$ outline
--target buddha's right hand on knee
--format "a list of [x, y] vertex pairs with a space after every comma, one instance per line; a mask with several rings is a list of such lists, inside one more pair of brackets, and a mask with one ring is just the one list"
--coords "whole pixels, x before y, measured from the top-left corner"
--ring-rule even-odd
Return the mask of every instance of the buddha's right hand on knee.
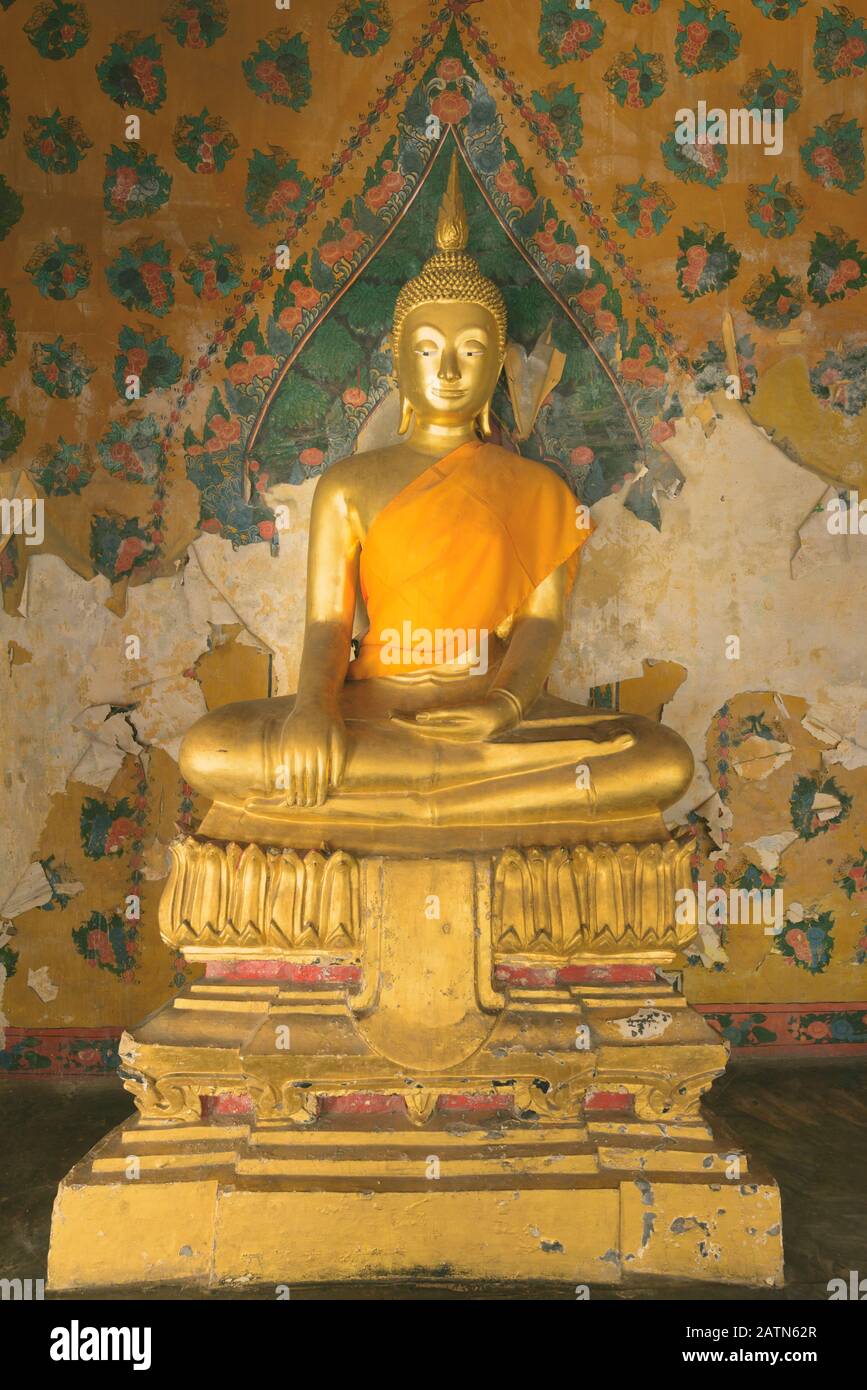
[[278, 760], [272, 771], [275, 792], [283, 797], [287, 805], [300, 807], [321, 805], [342, 780], [346, 755], [346, 735], [344, 723], [338, 712], [320, 706], [296, 707], [284, 722], [277, 741]]

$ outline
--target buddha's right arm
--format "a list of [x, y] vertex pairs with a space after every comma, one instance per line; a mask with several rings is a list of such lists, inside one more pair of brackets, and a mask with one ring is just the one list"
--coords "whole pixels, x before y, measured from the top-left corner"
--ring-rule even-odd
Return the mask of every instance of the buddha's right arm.
[[352, 631], [356, 602], [360, 540], [357, 516], [342, 484], [340, 464], [321, 477], [315, 492], [310, 524], [307, 575], [306, 624], [295, 709], [317, 706], [337, 711], [337, 699], [345, 680], [350, 659]]
[[345, 729], [338, 708], [338, 696], [346, 677], [350, 655], [360, 546], [356, 517], [338, 478], [327, 474], [320, 479], [314, 498], [309, 537], [306, 624], [295, 706], [283, 725], [278, 755], [280, 782], [287, 804], [298, 806], [321, 805], [342, 780], [346, 753]]

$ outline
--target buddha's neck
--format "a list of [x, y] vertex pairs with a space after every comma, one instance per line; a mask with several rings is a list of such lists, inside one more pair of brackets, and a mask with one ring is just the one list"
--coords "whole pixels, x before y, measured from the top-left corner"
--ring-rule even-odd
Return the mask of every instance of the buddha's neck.
[[478, 439], [473, 421], [452, 425], [437, 424], [416, 417], [407, 443], [416, 452], [437, 457], [444, 457], [462, 445]]

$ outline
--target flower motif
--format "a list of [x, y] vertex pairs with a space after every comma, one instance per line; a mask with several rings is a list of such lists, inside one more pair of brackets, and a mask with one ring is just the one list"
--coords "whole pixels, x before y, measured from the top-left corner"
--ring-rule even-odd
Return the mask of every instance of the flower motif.
[[762, 236], [778, 239], [791, 235], [803, 217], [806, 205], [803, 198], [792, 183], [780, 184], [776, 175], [768, 185], [750, 185], [746, 208], [751, 226], [760, 231]]
[[111, 47], [96, 69], [100, 87], [110, 98], [123, 107], [139, 107], [153, 113], [164, 103], [166, 94], [166, 74], [161, 59], [161, 49], [154, 36], [143, 36], [136, 31], [121, 36]]
[[[250, 385], [257, 378], [269, 378], [275, 369], [277, 360], [272, 356], [263, 354], [255, 354], [250, 351], [245, 361], [233, 364], [228, 370], [228, 376], [233, 385]], [[225, 440], [219, 439], [210, 443], [207, 447], [224, 448], [229, 440], [228, 434]], [[251, 344], [244, 344], [245, 350], [251, 348]]]
[[856, 119], [847, 120], [841, 115], [835, 115], [816, 127], [814, 134], [801, 148], [801, 158], [807, 173], [824, 188], [830, 190], [839, 188], [850, 194], [854, 193], [864, 181], [865, 165], [863, 133]]
[[191, 115], [181, 116], [176, 123], [173, 134], [173, 146], [178, 159], [194, 172], [203, 173], [222, 172], [238, 147], [238, 141], [222, 118], [210, 115], [206, 108], [197, 116]]
[[867, 66], [867, 26], [862, 18], [857, 18], [846, 6], [838, 4], [831, 9], [825, 6], [817, 19], [816, 33], [813, 52], [814, 68], [824, 83], [831, 82], [841, 77], [856, 75]]
[[84, 444], [69, 444], [61, 437], [55, 447], [49, 444], [42, 447], [36, 457], [31, 471], [38, 486], [47, 496], [62, 496], [80, 493], [93, 477], [94, 466], [90, 450]]
[[33, 346], [30, 363], [32, 380], [49, 396], [64, 399], [78, 396], [94, 373], [95, 368], [76, 344], [69, 344], [60, 336], [52, 342], [37, 343]]
[[103, 185], [103, 206], [111, 222], [120, 223], [135, 217], [152, 215], [168, 200], [173, 178], [158, 164], [155, 155], [147, 154], [138, 142], [129, 142], [122, 146], [112, 146], [106, 158], [106, 175]]
[[293, 110], [299, 110], [309, 101], [312, 89], [307, 43], [301, 34], [289, 35], [285, 30], [277, 29], [260, 41], [258, 46], [242, 64], [244, 75], [252, 91], [268, 103], [286, 106]]
[[685, 298], [691, 300], [712, 292], [719, 292], [736, 276], [742, 256], [726, 241], [723, 232], [714, 234], [709, 228], [703, 226], [696, 229], [685, 228], [679, 239], [680, 255], [676, 262], [678, 287]]
[[604, 20], [591, 9], [582, 12], [580, 17], [576, 17], [575, 9], [569, 0], [542, 0], [539, 30], [539, 51], [544, 61], [552, 67], [572, 59], [583, 60], [588, 58], [601, 44], [605, 29]]
[[91, 30], [91, 24], [84, 6], [76, 3], [68, 3], [64, 0], [45, 0], [38, 4], [24, 26], [24, 31], [42, 58], [57, 61], [69, 58], [87, 43]]
[[303, 468], [310, 471], [320, 469], [323, 465], [325, 460], [325, 456], [322, 450], [314, 447], [310, 447], [301, 451], [299, 455], [299, 462]]
[[157, 480], [163, 465], [163, 454], [160, 442], [160, 431], [158, 423], [154, 416], [134, 413], [122, 422], [114, 422], [98, 444], [97, 449], [100, 461], [107, 472], [126, 481], [152, 484]]
[[270, 156], [256, 149], [249, 161], [245, 204], [248, 214], [257, 225], [261, 226], [283, 218], [289, 228], [294, 227], [295, 215], [309, 198], [313, 186], [285, 150], [277, 146], [270, 146]]
[[241, 284], [242, 263], [239, 246], [232, 244], [222, 244], [212, 235], [207, 243], [197, 243], [192, 246], [190, 253], [181, 263], [180, 268], [183, 277], [192, 287], [197, 297], [209, 301], [227, 296]]
[[192, 49], [200, 49], [210, 47], [225, 33], [228, 21], [228, 0], [174, 0], [162, 18], [180, 46]]
[[171, 272], [169, 251], [164, 242], [152, 242], [147, 238], [139, 238], [129, 246], [122, 248], [115, 260], [107, 267], [106, 274], [110, 288], [125, 308], [146, 311], [163, 317], [174, 304], [174, 280]]
[[442, 122], [448, 124], [457, 124], [467, 116], [471, 108], [468, 100], [459, 92], [446, 90], [442, 92], [431, 101], [431, 112]]
[[30, 159], [46, 172], [61, 174], [71, 173], [75, 171], [93, 144], [75, 117], [62, 117], [57, 107], [51, 115], [43, 118], [30, 115], [24, 137], [24, 145]]
[[71, 299], [89, 285], [91, 265], [82, 243], [65, 243], [58, 235], [52, 243], [40, 243], [34, 250], [25, 265], [25, 270], [30, 276], [42, 296], [55, 300]]
[[680, 70], [690, 77], [701, 72], [720, 70], [738, 55], [741, 37], [739, 32], [729, 21], [725, 11], [717, 9], [707, 0], [703, 3], [693, 3], [688, 0], [679, 13], [675, 46], [676, 60]]
[[356, 57], [369, 56], [378, 51], [389, 39], [392, 27], [392, 17], [384, 0], [343, 0], [329, 21], [328, 27], [332, 37], [346, 54]]
[[635, 185], [617, 185], [613, 206], [615, 220], [630, 236], [641, 239], [658, 234], [669, 221], [675, 205], [673, 201], [660, 183], [646, 183], [642, 175]]
[[[154, 552], [153, 540], [135, 517], [122, 519], [114, 515], [95, 513], [91, 522], [90, 555], [95, 569], [114, 583], [149, 561]], [[126, 801], [118, 804], [111, 815], [99, 821], [103, 838], [95, 842], [98, 852], [85, 851], [91, 857], [99, 857], [103, 854], [118, 852], [131, 833], [129, 826], [130, 807]], [[117, 828], [113, 828], [117, 816], [123, 817]]]
[[757, 277], [744, 296], [744, 306], [762, 327], [778, 330], [787, 327], [803, 310], [803, 292], [797, 277], [781, 274], [774, 266], [770, 274]]
[[867, 257], [854, 238], [849, 238], [841, 228], [835, 226], [829, 234], [817, 233], [812, 243], [808, 275], [808, 287], [811, 298], [818, 304], [823, 305], [833, 301], [850, 298], [867, 284]]
[[131, 374], [138, 379], [140, 397], [155, 389], [163, 389], [176, 383], [180, 377], [182, 365], [180, 356], [169, 346], [166, 337], [149, 337], [145, 330], [137, 331], [125, 326], [120, 332], [118, 342], [120, 351], [115, 358], [113, 377], [118, 394], [126, 400], [127, 379]]

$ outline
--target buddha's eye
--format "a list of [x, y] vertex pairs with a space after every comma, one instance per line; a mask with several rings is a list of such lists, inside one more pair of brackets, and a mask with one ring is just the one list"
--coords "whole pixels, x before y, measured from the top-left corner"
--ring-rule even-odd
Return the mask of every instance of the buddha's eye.
[[471, 358], [484, 355], [485, 350], [484, 345], [477, 342], [472, 342], [464, 345], [462, 350], [464, 355]]

